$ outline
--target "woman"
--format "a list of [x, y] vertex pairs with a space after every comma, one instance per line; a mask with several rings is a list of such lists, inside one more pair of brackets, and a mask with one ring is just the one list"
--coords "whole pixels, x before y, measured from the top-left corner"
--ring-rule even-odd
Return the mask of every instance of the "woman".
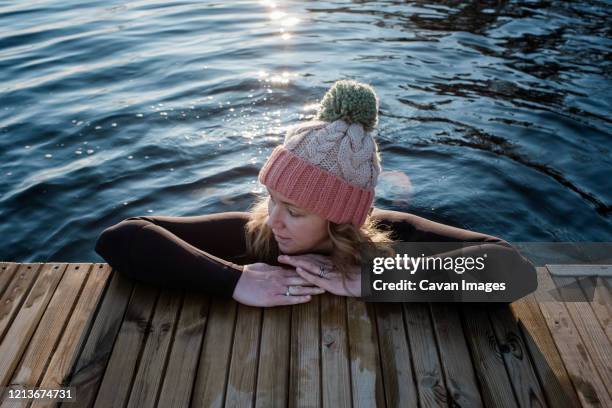
[[372, 208], [375, 186], [381, 170], [378, 148], [371, 134], [377, 123], [378, 100], [371, 86], [352, 81], [337, 81], [324, 96], [316, 119], [290, 128], [282, 144], [274, 150], [259, 173], [259, 179], [269, 193], [256, 202], [249, 212], [230, 212], [188, 217], [147, 216], [129, 218], [103, 231], [96, 244], [96, 250], [113, 268], [135, 279], [166, 287], [198, 290], [210, 294], [231, 297], [244, 304], [255, 306], [274, 306], [309, 302], [313, 296], [328, 291], [337, 295], [360, 296], [361, 290], [359, 246], [364, 243], [390, 243], [395, 240], [409, 242], [483, 242], [453, 255], [476, 256], [483, 251], [496, 253], [519, 260], [524, 267], [503, 279], [528, 279], [533, 273], [533, 267], [506, 242], [493, 236], [440, 224], [411, 214]]

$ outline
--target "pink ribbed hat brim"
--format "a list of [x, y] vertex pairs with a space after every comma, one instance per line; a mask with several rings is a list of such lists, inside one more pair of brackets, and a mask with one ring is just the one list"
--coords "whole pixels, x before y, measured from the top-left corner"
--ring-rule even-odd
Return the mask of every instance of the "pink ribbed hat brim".
[[258, 179], [263, 184], [293, 201], [299, 206], [326, 219], [339, 224], [351, 223], [359, 228], [364, 223], [374, 198], [374, 190], [364, 189], [349, 183], [341, 178], [307, 161], [286, 149], [282, 145], [276, 147], [260, 171]]

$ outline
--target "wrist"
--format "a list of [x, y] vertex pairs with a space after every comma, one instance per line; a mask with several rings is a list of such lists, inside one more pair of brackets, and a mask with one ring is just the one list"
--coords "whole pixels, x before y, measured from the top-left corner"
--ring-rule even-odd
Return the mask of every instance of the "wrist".
[[239, 292], [240, 281], [244, 278], [245, 274], [244, 275], [245, 269], [245, 265], [237, 265], [237, 268], [239, 272], [232, 291], [231, 296], [234, 300], [237, 300], [236, 297], [238, 290]]

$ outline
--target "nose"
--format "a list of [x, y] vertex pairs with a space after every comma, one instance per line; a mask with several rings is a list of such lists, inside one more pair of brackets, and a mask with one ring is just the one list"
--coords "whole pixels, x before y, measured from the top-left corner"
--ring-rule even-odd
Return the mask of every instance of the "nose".
[[270, 228], [277, 230], [281, 230], [284, 225], [282, 212], [279, 206], [274, 206], [270, 212], [269, 210], [269, 215], [267, 220], [266, 223]]

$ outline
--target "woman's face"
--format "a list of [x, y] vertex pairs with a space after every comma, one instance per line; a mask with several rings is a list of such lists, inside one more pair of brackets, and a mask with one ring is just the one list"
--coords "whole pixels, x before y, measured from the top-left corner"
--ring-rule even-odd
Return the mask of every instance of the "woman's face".
[[310, 213], [299, 207], [293, 202], [282, 195], [272, 190], [268, 189], [270, 197], [268, 201], [268, 219], [266, 223], [272, 230], [281, 252], [287, 254], [293, 254], [315, 252], [331, 252], [332, 244], [327, 231], [327, 220], [315, 214]]

